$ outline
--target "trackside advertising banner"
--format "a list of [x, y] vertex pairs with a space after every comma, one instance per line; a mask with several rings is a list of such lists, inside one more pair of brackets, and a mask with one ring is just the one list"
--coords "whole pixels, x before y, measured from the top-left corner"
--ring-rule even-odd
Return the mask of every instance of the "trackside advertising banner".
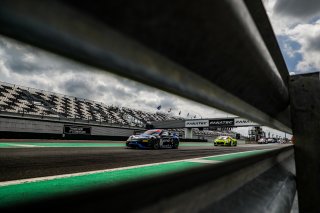
[[259, 126], [259, 124], [251, 121], [247, 119], [241, 118], [226, 118], [224, 119], [219, 119], [201, 120], [189, 120], [185, 121], [185, 127], [193, 128], [204, 127], [232, 127], [251, 126]]
[[85, 126], [77, 126], [65, 125], [64, 128], [64, 134], [81, 134], [90, 135], [91, 133], [91, 127]]
[[234, 121], [234, 125], [237, 126], [259, 126], [259, 124], [246, 119], [240, 118], [235, 118]]
[[189, 120], [185, 121], [185, 127], [208, 127], [209, 125], [209, 120]]
[[209, 126], [213, 127], [214, 125], [214, 127], [227, 126], [234, 126], [234, 119], [232, 118], [228, 119], [220, 119], [210, 120], [209, 122]]

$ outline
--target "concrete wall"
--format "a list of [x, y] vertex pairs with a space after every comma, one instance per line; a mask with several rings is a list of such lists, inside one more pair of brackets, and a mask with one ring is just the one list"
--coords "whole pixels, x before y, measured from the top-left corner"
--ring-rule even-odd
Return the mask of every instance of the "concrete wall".
[[91, 134], [94, 135], [99, 135], [116, 136], [129, 136], [133, 134], [134, 130], [132, 129], [128, 129], [114, 128], [106, 127], [92, 126], [92, 130]]
[[0, 120], [0, 131], [24, 132], [34, 132], [43, 133], [62, 134], [63, 132], [63, 128], [64, 124], [63, 123], [53, 122], [42, 121], [32, 120], [21, 119], [9, 118], [5, 118], [1, 117]]
[[134, 129], [122, 128], [117, 127], [101, 126], [94, 125], [86, 123], [70, 123], [55, 121], [48, 121], [28, 119], [4, 117], [0, 117], [0, 132], [13, 132], [36, 133], [59, 134], [63, 135], [63, 131], [64, 125], [91, 126], [91, 135], [112, 136], [129, 136], [134, 133]]
[[184, 128], [185, 126], [185, 120], [167, 120], [165, 121], [154, 121], [152, 122], [153, 128]]

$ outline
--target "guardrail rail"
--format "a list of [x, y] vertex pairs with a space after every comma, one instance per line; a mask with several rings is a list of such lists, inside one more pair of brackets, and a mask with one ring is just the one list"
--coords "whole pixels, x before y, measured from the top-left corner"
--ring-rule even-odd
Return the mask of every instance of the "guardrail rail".
[[[173, 0], [168, 2], [162, 0], [112, 1], [41, 1], [3, 0], [0, 9], [0, 33], [80, 62], [129, 78], [259, 123], [290, 133], [298, 133], [298, 142], [306, 140], [305, 146], [296, 144], [297, 182], [299, 197], [299, 207], [301, 212], [316, 212], [320, 197], [309, 200], [310, 194], [315, 196], [318, 192], [319, 169], [318, 150], [315, 145], [318, 113], [315, 113], [319, 105], [313, 87], [306, 92], [313, 98], [301, 98], [306, 107], [296, 104], [298, 95], [295, 83], [289, 81], [289, 75], [266, 13], [261, 1], [237, 0], [209, 1], [210, 0], [188, 1]], [[140, 210], [137, 206], [146, 202], [148, 207], [144, 208], [145, 211], [183, 210], [207, 212], [212, 208], [232, 210], [229, 203], [241, 212], [289, 212], [295, 192], [295, 179], [293, 170], [285, 170], [284, 164], [293, 160], [277, 161], [278, 157], [292, 153], [293, 147], [288, 147], [236, 162], [204, 167], [200, 169], [149, 180], [131, 183], [111, 189], [93, 192], [68, 198], [68, 203], [58, 197], [57, 208], [75, 207], [78, 202], [82, 208], [100, 206], [105, 199], [111, 199], [111, 204], [102, 208], [118, 210]], [[305, 112], [313, 122], [306, 125], [301, 125]], [[250, 193], [250, 189], [257, 193], [243, 197], [245, 193]], [[89, 202], [83, 202], [83, 198], [90, 195]], [[307, 181], [309, 186], [304, 191], [303, 186]], [[304, 133], [311, 131], [311, 138]], [[258, 168], [266, 163], [270, 166]], [[272, 206], [266, 205], [270, 201]], [[275, 198], [271, 203], [270, 198]]]

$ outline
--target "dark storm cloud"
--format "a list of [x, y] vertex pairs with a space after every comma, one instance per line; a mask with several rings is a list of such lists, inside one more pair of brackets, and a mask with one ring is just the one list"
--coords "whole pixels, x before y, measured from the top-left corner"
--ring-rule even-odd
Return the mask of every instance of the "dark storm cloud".
[[21, 53], [11, 53], [11, 56], [14, 56], [9, 58], [4, 61], [4, 65], [10, 70], [14, 73], [25, 75], [23, 74], [40, 74], [45, 72], [49, 70], [52, 70], [51, 67], [46, 66], [38, 61], [39, 60], [33, 61], [28, 61], [24, 58], [26, 58], [26, 55], [22, 55]]
[[85, 78], [89, 76], [86, 76], [82, 74], [67, 80], [60, 83], [60, 87], [65, 91], [65, 93], [75, 97], [84, 98], [91, 100], [94, 100], [99, 102], [103, 101], [102, 99], [105, 95], [109, 97], [110, 100], [126, 101], [127, 100], [132, 99], [135, 94], [130, 92], [131, 91], [126, 91], [124, 87], [115, 86], [114, 84], [100, 85], [102, 84], [97, 83], [97, 76], [90, 76], [90, 78]]
[[7, 68], [13, 72], [25, 74], [24, 73], [36, 72], [40, 71], [42, 66], [41, 65], [37, 63], [29, 62], [26, 60], [27, 54], [31, 55], [35, 55], [35, 51], [27, 45], [23, 46], [17, 44], [13, 44], [6, 39], [2, 37], [0, 37], [0, 47], [3, 51], [3, 54], [1, 60], [3, 60], [4, 64]]
[[173, 110], [174, 110], [178, 107], [175, 106], [175, 99], [173, 98], [164, 98], [160, 101], [160, 105], [164, 108], [165, 108], [169, 110], [171, 108]]
[[29, 63], [20, 63], [22, 62], [17, 60], [13, 59], [15, 60], [8, 60], [5, 62], [5, 66], [9, 69], [16, 73], [20, 73], [24, 74], [31, 73], [36, 73], [40, 71], [41, 70], [39, 66], [36, 66]]
[[320, 1], [318, 0], [277, 0], [275, 6], [274, 5], [274, 10], [277, 14], [291, 17], [296, 18], [310, 18], [315, 15], [319, 15], [320, 7]]
[[58, 57], [54, 55], [25, 44], [16, 43], [6, 38], [0, 36], [0, 48], [3, 52], [1, 59], [6, 67], [8, 69], [15, 73], [23, 75], [26, 74], [33, 74], [42, 73], [50, 71], [69, 69], [83, 70], [84, 66], [79, 65], [75, 63], [70, 62], [66, 60], [62, 60]]
[[320, 35], [319, 35], [316, 37], [310, 38], [308, 41], [308, 43], [306, 49], [306, 50], [311, 51], [320, 51]]
[[66, 91], [66, 93], [72, 96], [83, 98], [91, 99], [95, 94], [95, 88], [93, 88], [91, 82], [84, 79], [81, 79], [75, 78], [73, 79], [67, 80], [60, 84], [62, 88]]
[[39, 65], [35, 64], [27, 63], [25, 62], [26, 54], [26, 50], [22, 48], [22, 49], [15, 45], [11, 45], [2, 38], [0, 38], [0, 47], [3, 51], [3, 56], [2, 54], [1, 60], [3, 60], [3, 62], [7, 69], [11, 70], [14, 72], [22, 73], [29, 72], [34, 72], [35, 70], [39, 70]]

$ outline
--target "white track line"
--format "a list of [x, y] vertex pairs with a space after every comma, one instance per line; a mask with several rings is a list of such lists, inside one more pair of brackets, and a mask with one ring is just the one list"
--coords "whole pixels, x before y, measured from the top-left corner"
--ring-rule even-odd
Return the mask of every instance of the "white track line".
[[[0, 182], [0, 187], [6, 186], [13, 185], [28, 183], [41, 181], [45, 181], [57, 179], [73, 177], [77, 176], [81, 176], [93, 174], [109, 172], [123, 170], [138, 168], [150, 166], [154, 166], [158, 165], [174, 163], [179, 162], [191, 162], [204, 163], [208, 163], [209, 160], [201, 159], [204, 158], [217, 157], [242, 153], [246, 153], [259, 151], [263, 151], [272, 150], [270, 149], [263, 149], [259, 150], [255, 150], [240, 152], [231, 153], [218, 155], [206, 156], [195, 158], [186, 159], [173, 161], [168, 161], [156, 163], [147, 164], [132, 166], [123, 167], [111, 169], [99, 170], [87, 172], [74, 173], [61, 175], [50, 176], [35, 178], [17, 180]], [[213, 163], [216, 163], [216, 161], [212, 160]]]
[[201, 163], [210, 164], [214, 164], [224, 162], [222, 161], [211, 160], [199, 159], [192, 159], [194, 160], [191, 159], [186, 162], [189, 162]]
[[[41, 147], [41, 146], [26, 144], [21, 144], [7, 143], [0, 143], [2, 144], [10, 146], [26, 147]], [[11, 147], [6, 147], [9, 148]]]
[[36, 145], [23, 144], [11, 144], [12, 146], [25, 147], [41, 147]]

